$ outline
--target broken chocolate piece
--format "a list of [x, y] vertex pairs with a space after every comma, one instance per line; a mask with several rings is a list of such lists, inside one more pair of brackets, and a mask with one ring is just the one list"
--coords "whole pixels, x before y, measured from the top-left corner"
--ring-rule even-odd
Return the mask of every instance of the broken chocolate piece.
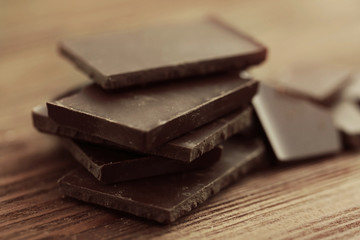
[[265, 60], [266, 54], [266, 48], [245, 35], [216, 19], [206, 19], [187, 23], [142, 29], [137, 31], [101, 35], [66, 41], [60, 44], [60, 52], [105, 89], [111, 89], [134, 85], [167, 80], [227, 71], [244, 69], [252, 65], [258, 64]]
[[161, 175], [170, 173], [186, 171], [208, 167], [216, 161], [218, 161], [221, 155], [221, 147], [217, 147], [190, 163], [186, 163], [176, 160], [161, 157], [141, 155], [124, 151], [107, 148], [106, 147], [67, 139], [63, 139], [64, 146], [71, 152], [75, 159], [79, 162], [95, 177], [99, 180], [105, 183], [113, 183], [147, 177]]
[[352, 75], [351, 79], [348, 83], [343, 89], [341, 93], [341, 100], [352, 101], [358, 103], [360, 102], [360, 73], [358, 73], [353, 75]]
[[346, 145], [353, 148], [358, 149], [360, 148], [360, 110], [358, 105], [354, 102], [342, 101], [335, 105], [332, 110], [333, 117], [335, 126], [342, 132], [344, 139]]
[[87, 86], [77, 93], [68, 97], [53, 101], [47, 102], [49, 116], [59, 124], [67, 126], [90, 135], [96, 136], [139, 151], [146, 151], [151, 150], [187, 132], [248, 104], [258, 88], [256, 81], [240, 79], [237, 73], [224, 74], [208, 76], [191, 81], [185, 81], [169, 82], [144, 88], [130, 89], [114, 93], [106, 92], [94, 84]]
[[253, 102], [254, 107], [278, 160], [283, 161], [298, 160], [322, 155], [335, 153], [341, 151], [341, 143], [339, 135], [332, 121], [330, 111], [304, 99], [292, 97], [262, 84], [261, 83], [258, 94], [254, 97]]
[[336, 97], [342, 88], [350, 78], [350, 71], [347, 69], [339, 66], [314, 64], [312, 65], [302, 65], [294, 68], [283, 74], [277, 81], [279, 89], [284, 92], [311, 99], [318, 102], [326, 104], [331, 103]]
[[259, 140], [242, 139], [237, 137], [225, 141], [223, 153], [221, 159], [208, 168], [195, 171], [154, 177], [119, 183], [114, 185], [105, 185], [98, 181], [84, 170], [80, 169], [72, 171], [59, 180], [60, 191], [66, 196], [72, 197], [87, 202], [126, 212], [163, 223], [173, 222], [180, 217], [186, 214], [201, 203], [241, 176], [245, 175], [250, 171], [262, 166], [265, 162], [263, 155], [265, 149], [263, 143]]
[[[246, 108], [238, 110], [207, 124], [199, 127], [183, 135], [160, 146], [152, 151], [143, 152], [149, 154], [189, 162], [190, 162], [209, 151], [222, 142], [233, 135], [250, 127], [252, 120], [252, 110], [251, 106], [247, 106]], [[125, 147], [103, 139], [83, 133], [65, 126], [61, 126], [48, 117], [47, 109], [45, 104], [33, 107], [32, 114], [33, 124], [39, 131], [84, 141], [92, 143], [110, 146], [116, 148], [124, 149]]]

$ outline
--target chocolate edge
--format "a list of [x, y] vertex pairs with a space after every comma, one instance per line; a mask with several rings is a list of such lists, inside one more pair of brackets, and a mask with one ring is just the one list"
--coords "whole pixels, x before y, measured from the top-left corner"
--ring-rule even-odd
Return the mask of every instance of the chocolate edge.
[[170, 222], [174, 222], [179, 218], [185, 215], [193, 209], [207, 200], [212, 196], [216, 194], [234, 182], [242, 176], [244, 176], [250, 172], [255, 171], [259, 164], [260, 163], [264, 162], [265, 147], [263, 143], [259, 142], [258, 145], [261, 145], [261, 149], [253, 152], [247, 159], [246, 163], [238, 163], [242, 166], [236, 170], [229, 175], [227, 175], [224, 177], [219, 177], [216, 181], [212, 186], [208, 186], [200, 191], [202, 194], [197, 194], [185, 200], [177, 206], [175, 207], [176, 211], [170, 212]]

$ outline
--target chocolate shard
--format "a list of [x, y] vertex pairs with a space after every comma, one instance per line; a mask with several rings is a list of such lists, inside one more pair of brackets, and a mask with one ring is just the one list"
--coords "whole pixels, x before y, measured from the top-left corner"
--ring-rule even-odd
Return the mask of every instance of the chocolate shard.
[[360, 73], [358, 73], [352, 75], [351, 79], [341, 92], [340, 97], [341, 100], [350, 101], [357, 102], [355, 103], [360, 103]]
[[249, 66], [258, 64], [266, 59], [266, 48], [247, 36], [239, 32], [217, 19], [211, 18], [186, 23], [156, 27], [134, 31], [101, 35], [65, 41], [59, 45], [60, 53], [86, 73], [105, 89], [112, 89], [135, 85], [140, 85], [150, 82], [154, 82], [233, 70], [245, 69]]
[[342, 149], [340, 137], [333, 123], [330, 111], [313, 103], [301, 98], [296, 98], [277, 91], [261, 83], [258, 94], [253, 98], [253, 104], [256, 112], [278, 160], [283, 161], [287, 161], [300, 160], [308, 158], [317, 157], [323, 155], [337, 153]]
[[[197, 128], [175, 139], [168, 142], [153, 150], [154, 151], [142, 152], [147, 154], [169, 158], [187, 162], [191, 162], [205, 153], [209, 151], [228, 138], [241, 131], [243, 131], [250, 127], [252, 120], [252, 115], [253, 111], [251, 106], [248, 106], [243, 109], [237, 110], [231, 113], [205, 125]], [[33, 108], [32, 113], [33, 124], [39, 131], [84, 141], [92, 143], [99, 144], [121, 149], [126, 149], [126, 147], [100, 138], [83, 133], [69, 127], [60, 125], [48, 117], [46, 103]]]
[[58, 182], [62, 194], [71, 197], [87, 202], [126, 212], [163, 223], [173, 222], [180, 217], [184, 215], [229, 184], [250, 171], [255, 169], [264, 165], [265, 161], [263, 155], [265, 149], [263, 143], [259, 140], [243, 139], [238, 137], [227, 140], [224, 146], [224, 151], [221, 159], [208, 168], [190, 172], [154, 177], [119, 183], [112, 185], [105, 185], [95, 179], [83, 169], [79, 169], [72, 171], [63, 177]]
[[75, 94], [61, 99], [47, 102], [49, 116], [58, 123], [103, 139], [140, 151], [149, 151], [185, 133], [248, 104], [256, 92], [258, 82], [239, 78], [238, 73], [216, 75], [208, 76], [194, 80], [171, 82], [145, 88], [130, 89], [114, 93], [107, 93], [94, 84], [86, 87]]
[[198, 158], [191, 163], [187, 163], [176, 160], [160, 157], [137, 154], [124, 151], [116, 150], [92, 144], [67, 139], [63, 139], [64, 146], [71, 152], [75, 159], [79, 162], [97, 179], [105, 183], [113, 183], [137, 179], [147, 177], [167, 174], [177, 172], [189, 171], [191, 170], [204, 168], [209, 166], [220, 159], [222, 149], [221, 147], [217, 147]]
[[354, 102], [346, 101], [342, 101], [334, 105], [332, 109], [332, 114], [335, 126], [340, 130], [343, 136], [345, 145], [352, 148], [356, 149], [360, 149], [360, 111], [359, 106]]
[[342, 89], [350, 78], [350, 73], [349, 69], [340, 66], [332, 65], [309, 64], [307, 65], [301, 65], [290, 69], [280, 77], [279, 77], [277, 81], [279, 89], [284, 92], [295, 95], [295, 96], [307, 98], [323, 104], [330, 104], [335, 101]]

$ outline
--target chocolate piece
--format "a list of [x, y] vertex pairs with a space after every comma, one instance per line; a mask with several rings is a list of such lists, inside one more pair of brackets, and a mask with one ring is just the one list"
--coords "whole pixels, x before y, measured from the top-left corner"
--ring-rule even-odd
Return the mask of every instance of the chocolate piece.
[[352, 75], [351, 79], [348, 83], [344, 88], [341, 93], [341, 100], [344, 100], [351, 101], [359, 103], [360, 101], [360, 73], [359, 73]]
[[147, 177], [160, 175], [177, 172], [186, 171], [208, 167], [220, 158], [221, 154], [221, 147], [218, 147], [206, 153], [191, 163], [186, 163], [176, 160], [153, 156], [149, 156], [112, 149], [92, 144], [67, 139], [63, 139], [63, 142], [66, 148], [71, 152], [75, 159], [81, 163], [89, 172], [99, 180], [105, 183], [113, 183]]
[[87, 202], [96, 204], [126, 212], [163, 223], [172, 222], [184, 215], [229, 184], [241, 176], [258, 167], [263, 165], [265, 162], [262, 156], [264, 152], [264, 145], [260, 140], [253, 141], [249, 139], [233, 138], [225, 142], [223, 153], [221, 159], [208, 168], [190, 172], [160, 176], [120, 183], [113, 185], [103, 185], [84, 170], [80, 169], [72, 171], [59, 180], [60, 191], [65, 195]]
[[353, 102], [342, 101], [335, 105], [332, 110], [333, 117], [334, 123], [338, 129], [342, 132], [344, 139], [346, 145], [350, 147], [360, 149], [360, 110], [357, 104]]
[[112, 89], [121, 87], [193, 76], [226, 71], [244, 69], [252, 65], [258, 64], [265, 60], [266, 54], [266, 48], [252, 39], [216, 19], [202, 20], [174, 25], [156, 27], [129, 32], [106, 34], [67, 41], [60, 44], [60, 53], [70, 60], [86, 73], [105, 89]]
[[305, 97], [323, 103], [329, 103], [333, 101], [342, 88], [350, 78], [350, 71], [345, 68], [337, 66], [312, 64], [314, 65], [299, 66], [294, 68], [290, 70], [278, 79], [279, 88], [287, 93], [291, 93], [296, 95]]
[[341, 142], [337, 131], [333, 124], [330, 111], [315, 104], [300, 98], [296, 98], [277, 91], [261, 84], [258, 93], [253, 100], [253, 105], [274, 151], [277, 157], [281, 161], [285, 161], [296, 160], [313, 157], [321, 155], [335, 153], [341, 150]]
[[[148, 154], [170, 158], [188, 162], [192, 161], [208, 151], [212, 150], [217, 145], [233, 135], [248, 128], [251, 124], [252, 120], [252, 108], [249, 106], [243, 109], [235, 111], [227, 115], [187, 133], [182, 136], [168, 142], [152, 151], [146, 152]], [[33, 107], [32, 115], [34, 126], [40, 131], [47, 133], [56, 134], [61, 136], [109, 146], [124, 149], [125, 147], [109, 141], [77, 131], [68, 127], [59, 125], [48, 117], [47, 109], [45, 104]]]
[[107, 93], [94, 84], [87, 86], [74, 95], [47, 103], [49, 117], [58, 123], [78, 130], [116, 143], [140, 151], [150, 150], [168, 141], [249, 103], [257, 89], [257, 83], [252, 80], [239, 79], [238, 74], [232, 73], [203, 77], [195, 80], [171, 82], [145, 88], [130, 89], [115, 93]]
[[184, 161], [192, 161], [212, 149], [216, 146], [235, 134], [245, 130], [251, 126], [253, 109], [249, 106], [244, 109], [238, 110], [207, 124], [200, 127], [166, 143], [150, 152], [152, 154]]

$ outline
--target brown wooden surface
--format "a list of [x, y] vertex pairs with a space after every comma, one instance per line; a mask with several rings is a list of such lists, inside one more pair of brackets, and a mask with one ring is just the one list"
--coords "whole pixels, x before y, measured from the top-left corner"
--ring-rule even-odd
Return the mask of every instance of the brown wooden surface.
[[0, 239], [72, 238], [77, 239], [140, 238], [173, 239], [181, 238], [232, 239], [313, 239], [324, 238], [337, 239], [360, 238], [360, 163], [359, 154], [349, 153], [312, 162], [273, 168], [238, 182], [211, 199], [188, 216], [169, 226], [164, 226], [125, 214], [67, 199], [61, 199], [57, 191], [56, 180], [75, 165], [70, 156], [55, 143], [54, 139], [36, 132], [31, 125], [30, 111], [32, 107], [78, 84], [87, 82], [87, 78], [56, 54], [56, 43], [61, 39], [85, 34], [119, 30], [186, 20], [210, 14], [217, 14], [241, 29], [251, 34], [270, 48], [269, 61], [254, 73], [261, 79], [270, 80], [281, 70], [292, 64], [311, 61], [334, 62], [358, 70], [360, 62], [360, 2], [356, 0], [263, 1], [259, 0], [229, 1], [137, 1], [99, 1], [95, 0], [79, 1], [50, 1], [46, 0], [18, 1], [0, 0], [0, 164]]

